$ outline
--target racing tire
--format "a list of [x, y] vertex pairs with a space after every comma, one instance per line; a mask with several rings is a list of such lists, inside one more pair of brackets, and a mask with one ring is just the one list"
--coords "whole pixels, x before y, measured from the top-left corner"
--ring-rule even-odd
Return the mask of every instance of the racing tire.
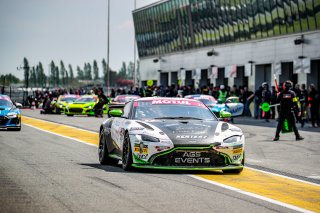
[[74, 115], [72, 114], [66, 114], [68, 117], [72, 117]]
[[99, 161], [101, 165], [117, 165], [119, 161], [119, 160], [114, 159], [109, 157], [109, 155], [106, 143], [106, 138], [104, 133], [101, 133], [99, 139], [99, 144], [98, 151]]
[[122, 166], [123, 170], [128, 171], [132, 170], [133, 169], [132, 164], [133, 163], [132, 154], [131, 145], [129, 135], [126, 131], [124, 138], [123, 147], [122, 162]]

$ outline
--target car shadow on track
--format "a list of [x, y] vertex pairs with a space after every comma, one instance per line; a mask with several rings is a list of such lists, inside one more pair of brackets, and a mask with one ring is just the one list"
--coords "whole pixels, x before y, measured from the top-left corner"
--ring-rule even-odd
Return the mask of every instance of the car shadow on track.
[[[166, 174], [179, 175], [183, 174], [186, 175], [239, 175], [237, 174], [229, 174], [224, 173], [221, 171], [211, 171], [191, 170], [168, 170], [160, 169], [162, 170], [156, 169], [143, 169], [139, 168], [139, 169], [136, 168], [130, 171], [124, 171], [122, 168], [121, 164], [116, 165], [112, 166], [110, 165], [92, 164], [88, 164], [82, 163], [84, 164], [79, 164], [79, 165], [88, 167], [94, 169], [98, 169], [102, 170], [106, 172], [127, 173], [131, 173], [160, 174]], [[85, 169], [89, 169], [87, 168], [82, 168]]]

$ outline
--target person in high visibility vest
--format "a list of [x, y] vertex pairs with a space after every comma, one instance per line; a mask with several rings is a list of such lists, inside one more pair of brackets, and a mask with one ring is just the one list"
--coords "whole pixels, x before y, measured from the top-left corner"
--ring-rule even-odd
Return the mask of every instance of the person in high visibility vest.
[[[297, 110], [298, 112], [298, 116], [300, 116], [301, 112], [297, 105], [297, 101], [295, 92], [291, 90], [293, 85], [291, 81], [285, 81], [283, 85], [283, 91], [279, 94], [277, 98], [279, 103], [280, 103], [280, 107], [279, 118], [276, 133], [274, 138], [273, 141], [278, 141], [280, 137], [280, 132], [282, 128], [283, 125], [286, 125], [287, 129], [289, 124], [292, 128], [296, 136], [296, 141], [302, 140], [305, 138], [301, 137], [296, 126], [296, 123], [294, 113], [292, 110]], [[283, 121], [287, 120], [287, 122]]]
[[225, 90], [225, 86], [224, 85], [220, 85], [220, 89], [218, 93], [218, 99], [223, 103], [225, 103], [228, 96], [228, 92]]

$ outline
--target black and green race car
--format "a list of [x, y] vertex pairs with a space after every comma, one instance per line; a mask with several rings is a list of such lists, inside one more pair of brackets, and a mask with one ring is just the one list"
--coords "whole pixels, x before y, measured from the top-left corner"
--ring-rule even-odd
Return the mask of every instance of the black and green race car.
[[[237, 127], [225, 122], [219, 121], [209, 108], [199, 101], [195, 100], [179, 98], [140, 98], [127, 103], [122, 111], [118, 109], [112, 110], [109, 113], [112, 117], [103, 122], [100, 128], [99, 155], [99, 160], [101, 164], [116, 164], [120, 159], [124, 170], [136, 168], [169, 169], [194, 170], [222, 170], [226, 172], [240, 173], [244, 166], [245, 155], [244, 157], [245, 139], [243, 132]], [[231, 116], [230, 113], [225, 113], [225, 117]]]

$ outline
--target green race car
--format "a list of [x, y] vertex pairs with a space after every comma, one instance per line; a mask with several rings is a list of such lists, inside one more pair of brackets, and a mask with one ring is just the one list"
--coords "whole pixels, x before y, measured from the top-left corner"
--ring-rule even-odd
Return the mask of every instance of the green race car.
[[53, 112], [58, 114], [66, 112], [65, 111], [65, 109], [68, 104], [72, 103], [80, 97], [79, 95], [60, 95], [57, 100], [53, 100], [51, 103], [53, 108]]
[[[99, 96], [93, 95], [85, 95], [83, 96], [82, 96], [74, 102], [69, 104], [65, 107], [65, 113], [67, 116], [80, 115], [84, 115], [93, 116], [95, 115], [94, 110], [94, 106], [99, 102], [98, 97]], [[103, 112], [104, 114], [108, 114], [108, 109], [109, 109], [107, 104], [105, 104], [103, 108]]]

